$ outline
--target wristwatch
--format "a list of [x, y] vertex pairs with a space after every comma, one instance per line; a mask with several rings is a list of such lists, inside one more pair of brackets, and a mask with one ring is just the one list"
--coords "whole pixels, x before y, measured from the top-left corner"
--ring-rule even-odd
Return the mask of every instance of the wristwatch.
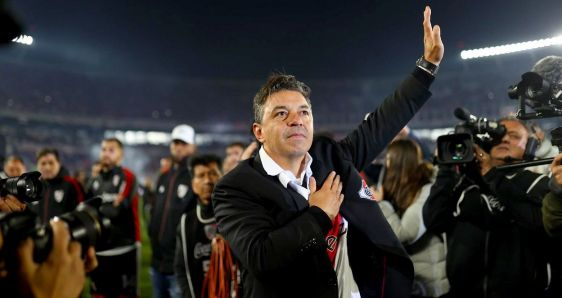
[[437, 72], [439, 68], [439, 66], [432, 63], [428, 61], [423, 57], [425, 56], [421, 56], [416, 62], [416, 66], [420, 68], [430, 74], [434, 76]]

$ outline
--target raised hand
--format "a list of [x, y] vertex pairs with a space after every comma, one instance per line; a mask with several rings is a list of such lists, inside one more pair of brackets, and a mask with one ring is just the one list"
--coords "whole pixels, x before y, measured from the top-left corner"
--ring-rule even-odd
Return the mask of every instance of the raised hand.
[[443, 57], [444, 53], [444, 47], [443, 43], [441, 39], [441, 30], [439, 24], [432, 27], [431, 22], [431, 10], [429, 6], [426, 6], [424, 13], [423, 30], [424, 28], [424, 58], [428, 61], [436, 65], [439, 65]]

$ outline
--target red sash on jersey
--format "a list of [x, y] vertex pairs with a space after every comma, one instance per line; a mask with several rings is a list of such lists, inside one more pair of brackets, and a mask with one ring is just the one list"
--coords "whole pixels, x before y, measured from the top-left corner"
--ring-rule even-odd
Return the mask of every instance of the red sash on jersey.
[[342, 217], [339, 212], [333, 221], [333, 225], [331, 229], [326, 236], [327, 249], [327, 253], [333, 266], [335, 267], [335, 258], [337, 254], [340, 232], [343, 222]]

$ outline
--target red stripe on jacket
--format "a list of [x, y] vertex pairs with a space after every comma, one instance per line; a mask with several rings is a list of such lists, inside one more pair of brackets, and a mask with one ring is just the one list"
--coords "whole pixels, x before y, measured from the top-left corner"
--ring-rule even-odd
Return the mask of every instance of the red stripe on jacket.
[[120, 193], [117, 199], [119, 204], [127, 198], [132, 195], [130, 203], [131, 203], [131, 210], [133, 214], [133, 218], [135, 227], [135, 241], [141, 241], [140, 230], [140, 225], [138, 211], [138, 196], [136, 192], [133, 188], [135, 183], [135, 177], [133, 173], [128, 169], [123, 167], [122, 169], [125, 177], [125, 186], [122, 193]]

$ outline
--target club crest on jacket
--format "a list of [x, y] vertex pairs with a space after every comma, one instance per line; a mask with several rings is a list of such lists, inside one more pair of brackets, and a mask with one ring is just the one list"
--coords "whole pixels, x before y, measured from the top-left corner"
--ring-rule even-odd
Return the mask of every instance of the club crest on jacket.
[[54, 196], [55, 200], [57, 203], [61, 203], [64, 197], [64, 190], [55, 190], [54, 192]]
[[362, 180], [362, 185], [358, 193], [360, 197], [365, 199], [372, 200], [374, 199], [373, 195], [367, 184], [363, 178]]
[[177, 194], [179, 198], [184, 198], [186, 195], [189, 189], [188, 185], [180, 184], [177, 189]]

